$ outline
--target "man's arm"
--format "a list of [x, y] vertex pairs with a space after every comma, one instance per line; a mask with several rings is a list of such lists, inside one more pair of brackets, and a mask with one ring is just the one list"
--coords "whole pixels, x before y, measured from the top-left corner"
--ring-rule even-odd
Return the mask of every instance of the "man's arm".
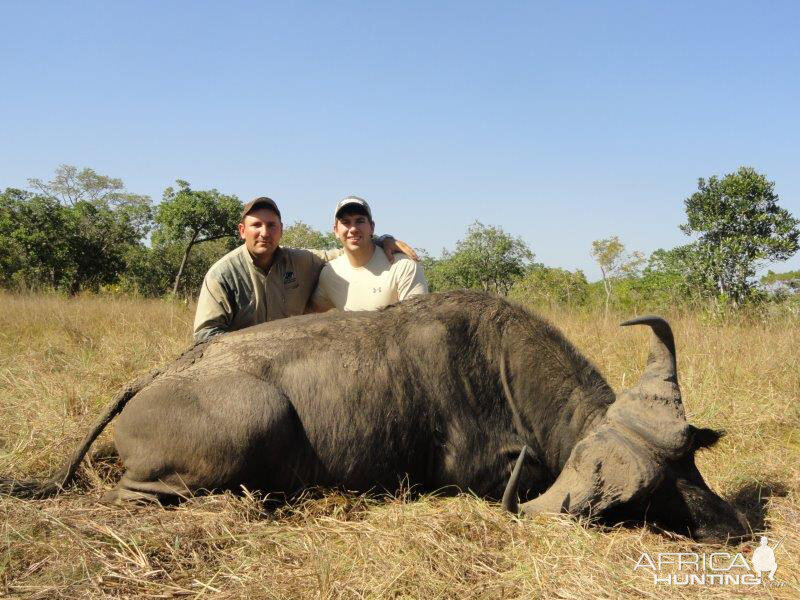
[[326, 263], [331, 261], [337, 258], [343, 254], [343, 250], [340, 248], [334, 248], [332, 249], [302, 249], [312, 254]]
[[326, 265], [320, 274], [317, 284], [306, 309], [305, 313], [316, 312], [325, 312], [336, 307], [330, 299], [328, 292], [329, 277], [330, 266]]
[[194, 331], [193, 335], [195, 343], [204, 341], [211, 337], [229, 331], [233, 315], [233, 310], [228, 300], [227, 295], [219, 281], [211, 277], [207, 274], [203, 282], [198, 300], [194, 323]]
[[[374, 243], [378, 246], [382, 248], [391, 264], [394, 260], [394, 254], [399, 253], [404, 254], [415, 261], [419, 261], [419, 257], [412, 247], [401, 240], [397, 240], [389, 234], [385, 234], [373, 239]], [[325, 262], [329, 262], [343, 254], [343, 250], [339, 248], [325, 250], [315, 249], [305, 249], [313, 254]]]
[[399, 253], [404, 254], [414, 261], [419, 261], [419, 257], [412, 247], [400, 240], [397, 240], [389, 234], [385, 234], [374, 239], [374, 242], [383, 249], [390, 264], [394, 262], [394, 254]]
[[428, 293], [428, 284], [424, 274], [424, 269], [420, 263], [410, 260], [403, 260], [398, 264], [399, 272], [397, 280], [398, 298], [401, 301], [407, 298]]

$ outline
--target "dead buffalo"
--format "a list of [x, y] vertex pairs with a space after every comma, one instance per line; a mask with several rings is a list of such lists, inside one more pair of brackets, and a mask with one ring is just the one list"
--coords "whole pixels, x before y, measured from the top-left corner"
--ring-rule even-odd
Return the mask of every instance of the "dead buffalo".
[[126, 470], [110, 499], [173, 498], [213, 490], [254, 489], [289, 495], [309, 486], [335, 486], [353, 490], [396, 489], [402, 480], [421, 490], [470, 490], [517, 510], [517, 494], [528, 501], [518, 507], [526, 514], [561, 511], [608, 521], [638, 520], [703, 540], [725, 540], [746, 535], [746, 524], [739, 512], [709, 489], [695, 465], [695, 451], [713, 444], [720, 434], [687, 424], [677, 381], [674, 339], [668, 323], [657, 317], [643, 317], [623, 324], [645, 324], [652, 328], [651, 352], [639, 384], [616, 395], [598, 371], [554, 327], [524, 309], [487, 294], [463, 291], [421, 296], [370, 314], [334, 312], [284, 319], [216, 337], [187, 351], [174, 363], [137, 380], [123, 390], [65, 468], [48, 482], [4, 482], [1, 489], [16, 496], [43, 497], [66, 486], [93, 440], [116, 414], [115, 443]]

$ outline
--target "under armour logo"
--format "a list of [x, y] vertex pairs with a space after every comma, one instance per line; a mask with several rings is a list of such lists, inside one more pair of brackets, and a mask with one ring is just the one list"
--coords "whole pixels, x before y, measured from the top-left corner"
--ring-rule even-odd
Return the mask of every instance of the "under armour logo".
[[380, 287], [374, 288], [376, 287], [372, 288], [372, 293], [376, 294], [381, 292], [382, 290], [382, 288]]

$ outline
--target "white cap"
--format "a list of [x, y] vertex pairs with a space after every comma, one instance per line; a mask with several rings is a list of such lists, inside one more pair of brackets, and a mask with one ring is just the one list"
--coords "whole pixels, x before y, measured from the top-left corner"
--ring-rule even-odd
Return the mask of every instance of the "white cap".
[[346, 207], [350, 205], [358, 206], [365, 210], [371, 222], [373, 219], [370, 207], [364, 199], [356, 196], [348, 196], [340, 201], [336, 206], [334, 215], [334, 219], [337, 219], [340, 212]]

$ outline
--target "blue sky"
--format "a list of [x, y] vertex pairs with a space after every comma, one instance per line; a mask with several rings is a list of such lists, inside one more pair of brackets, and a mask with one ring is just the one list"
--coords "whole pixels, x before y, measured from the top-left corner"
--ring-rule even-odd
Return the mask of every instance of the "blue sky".
[[[300, 219], [315, 227], [328, 230], [335, 201], [347, 194], [359, 194], [372, 203], [379, 232], [388, 231], [434, 254], [453, 246], [475, 219], [523, 238], [543, 263], [600, 275], [589, 255], [591, 240], [617, 234], [630, 250], [649, 251], [686, 242], [677, 227], [684, 219], [682, 200], [695, 190], [697, 177], [723, 174], [749, 164], [775, 181], [782, 205], [800, 218], [800, 2], [337, 2], [303, 3], [223, 2], [33, 2], [0, 4], [0, 78], [0, 187], [25, 187], [28, 177], [48, 178], [61, 162], [122, 178], [129, 190], [159, 199], [164, 188], [180, 177], [199, 189], [213, 187], [244, 199], [265, 193], [277, 200], [287, 222]], [[777, 269], [800, 269], [799, 255]]]

